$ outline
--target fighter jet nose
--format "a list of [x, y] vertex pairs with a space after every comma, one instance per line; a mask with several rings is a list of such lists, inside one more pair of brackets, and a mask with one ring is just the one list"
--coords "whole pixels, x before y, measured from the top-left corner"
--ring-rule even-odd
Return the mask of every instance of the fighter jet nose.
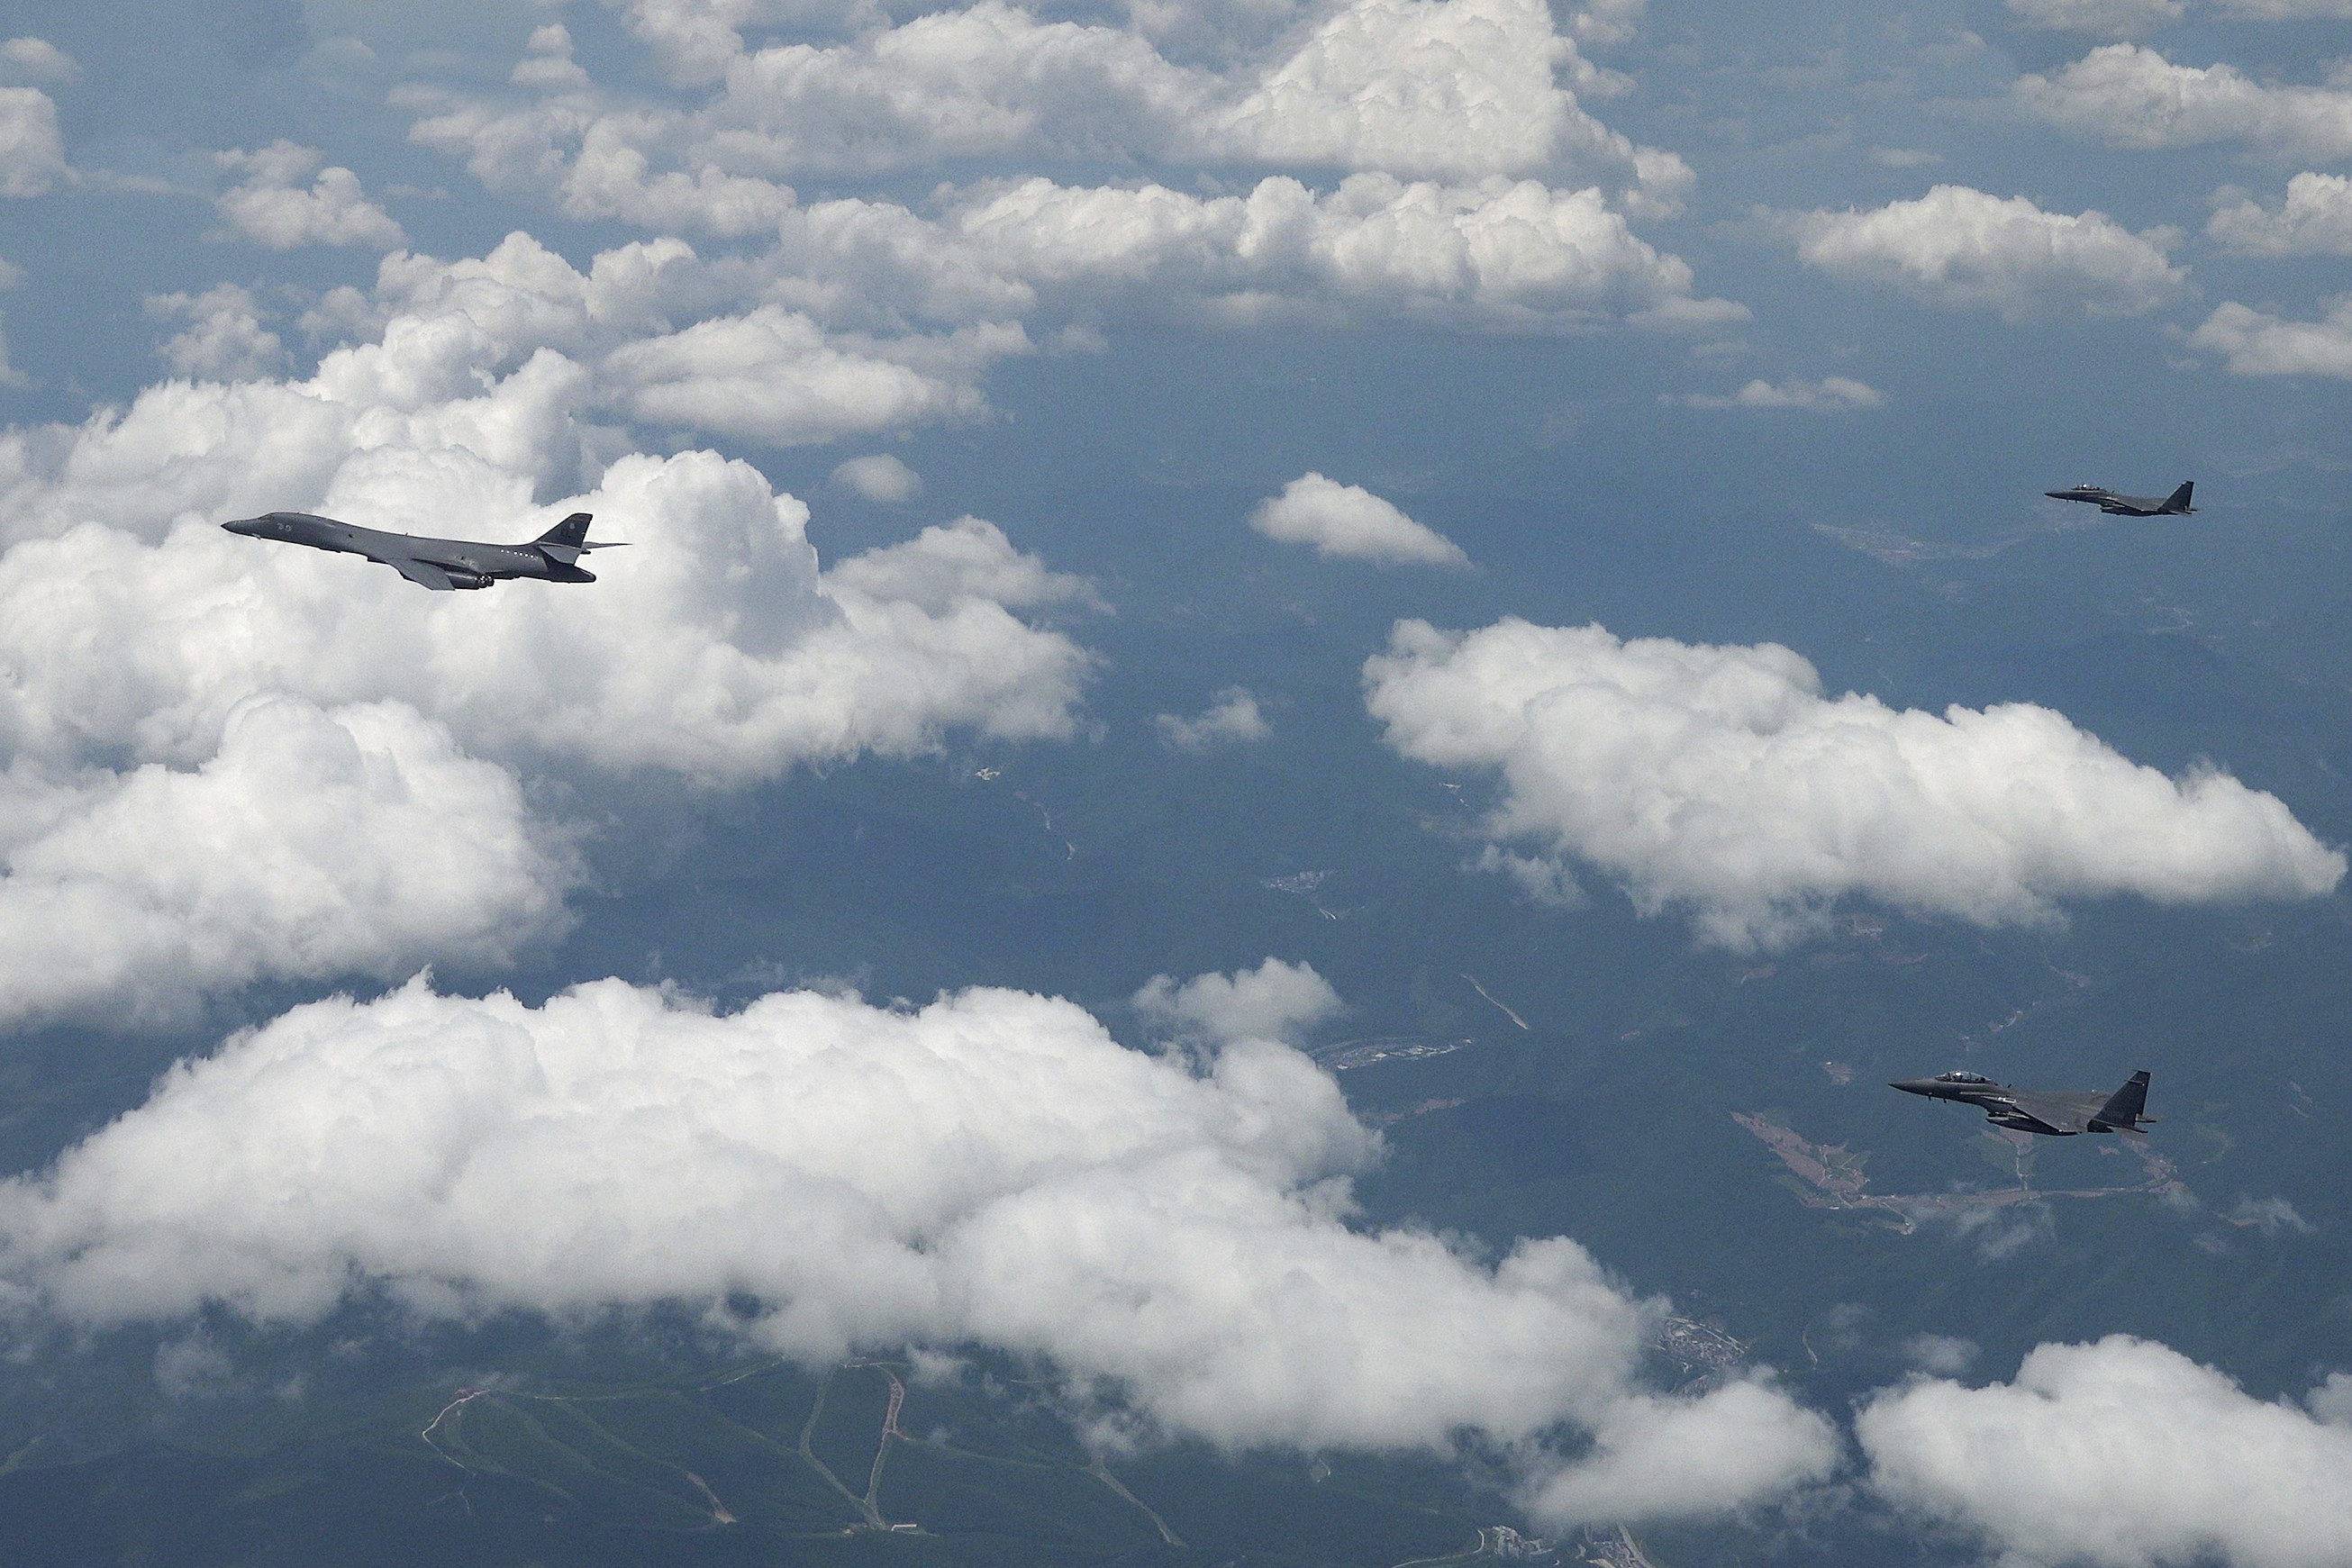
[[1933, 1081], [1890, 1081], [1889, 1085], [1901, 1091], [1916, 1094], [1929, 1094], [1932, 1091], [1928, 1086]]
[[226, 521], [221, 526], [225, 530], [236, 534], [249, 536], [257, 534], [261, 518], [248, 518]]
[[2068, 492], [2060, 490], [2054, 490], [2044, 493], [2046, 497], [2064, 499], [2068, 497]]

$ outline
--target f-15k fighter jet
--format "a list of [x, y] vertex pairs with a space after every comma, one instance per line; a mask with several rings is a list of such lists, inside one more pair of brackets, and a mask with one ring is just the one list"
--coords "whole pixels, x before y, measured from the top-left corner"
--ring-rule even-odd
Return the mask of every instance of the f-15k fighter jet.
[[1925, 1079], [1893, 1082], [1890, 1086], [1911, 1093], [1967, 1103], [1983, 1109], [1990, 1122], [2007, 1127], [2051, 1136], [2111, 1132], [2144, 1138], [2143, 1125], [2155, 1120], [2143, 1115], [2150, 1074], [2140, 1070], [2110, 1096], [2093, 1092], [2026, 1091], [1997, 1083], [1983, 1074], [1958, 1070]]
[[2105, 514], [2141, 517], [2188, 515], [2196, 509], [2191, 504], [2193, 482], [2184, 482], [2168, 497], [2161, 498], [2122, 495], [2088, 484], [2044, 493], [2051, 498], [2095, 504]]
[[504, 545], [422, 537], [377, 530], [299, 512], [275, 512], [221, 525], [232, 533], [304, 545], [332, 552], [352, 553], [394, 568], [409, 580], [432, 591], [480, 590], [502, 579], [529, 578], [565, 583], [593, 582], [596, 577], [575, 564], [581, 556], [593, 549], [618, 547], [619, 541], [589, 542], [585, 538], [592, 514], [573, 514], [530, 544]]

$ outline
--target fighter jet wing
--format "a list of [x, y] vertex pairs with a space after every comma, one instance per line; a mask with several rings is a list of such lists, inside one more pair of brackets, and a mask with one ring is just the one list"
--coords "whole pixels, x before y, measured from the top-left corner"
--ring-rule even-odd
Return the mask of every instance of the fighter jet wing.
[[455, 584], [444, 570], [429, 562], [412, 557], [384, 556], [373, 558], [393, 567], [409, 580], [432, 591], [455, 591]]
[[2017, 1111], [2055, 1132], [2081, 1132], [2104, 1103], [2105, 1096], [2050, 1092], [2011, 1091], [2010, 1100]]

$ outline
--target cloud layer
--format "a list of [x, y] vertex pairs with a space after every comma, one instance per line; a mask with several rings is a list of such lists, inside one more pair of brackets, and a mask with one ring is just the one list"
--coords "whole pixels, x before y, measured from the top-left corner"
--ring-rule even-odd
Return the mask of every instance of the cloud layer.
[[[308, 379], [273, 379], [258, 362], [285, 357], [252, 294], [232, 287], [150, 303], [185, 329], [166, 349], [186, 370], [259, 378], [166, 382], [81, 423], [0, 434], [0, 917], [37, 926], [54, 962], [0, 994], [0, 1018], [70, 1015], [155, 1022], [184, 1009], [194, 992], [270, 977], [394, 977], [427, 961], [499, 963], [562, 928], [561, 895], [579, 873], [521, 806], [523, 773], [658, 769], [721, 787], [775, 778], [810, 761], [926, 751], [952, 727], [1010, 740], [1068, 736], [1091, 657], [1029, 616], [1093, 597], [971, 517], [823, 570], [806, 538], [807, 508], [747, 465], [707, 452], [637, 456], [601, 417], [713, 374], [628, 356], [693, 338], [647, 313], [682, 246], [610, 253], [583, 274], [520, 235], [478, 261], [390, 256], [372, 297], [347, 290], [320, 308], [370, 339], [330, 352]], [[635, 548], [602, 558], [593, 589], [515, 583], [480, 594], [427, 595], [379, 566], [223, 534], [220, 519], [290, 507], [404, 532], [529, 539], [575, 508]], [[805, 402], [775, 416], [801, 434], [903, 415], [894, 388], [952, 383], [813, 340], [796, 371]], [[104, 845], [137, 840], [155, 848], [146, 873]], [[310, 826], [303, 802], [320, 802], [341, 831]]]
[[1555, 630], [1508, 619], [1479, 632], [1454, 634], [1407, 621], [1364, 669], [1367, 706], [1400, 754], [1441, 768], [1499, 770], [1507, 790], [1484, 831], [1584, 861], [1618, 878], [1643, 912], [1686, 906], [1704, 938], [1739, 949], [1784, 942], [1805, 931], [1835, 899], [1859, 895], [1907, 911], [1989, 925], [2048, 921], [2063, 901], [2129, 894], [2171, 904], [2323, 895], [2342, 880], [2346, 859], [2311, 836], [2275, 798], [2210, 771], [2176, 780], [2129, 761], [2051, 710], [2023, 704], [1934, 714], [1890, 708], [1869, 695], [1824, 696], [1812, 666], [1782, 646], [1700, 647], [1661, 639], [1621, 641], [1598, 626]]
[[[2223, 1375], [2158, 1344], [2117, 1334], [2090, 1344], [2042, 1344], [2026, 1357], [2013, 1383], [1972, 1389], [1944, 1379], [1924, 1379], [1873, 1396], [1856, 1414], [1856, 1433], [1871, 1465], [1870, 1484], [1879, 1494], [1914, 1511], [1952, 1523], [2003, 1551], [2036, 1561], [2135, 1568], [2221, 1561], [2236, 1568], [2320, 1568], [2352, 1557], [2352, 1427], [2250, 1397]], [[2314, 1397], [2315, 1410], [2335, 1411], [2325, 1396]]]
[[[17, 1307], [94, 1324], [184, 1316], [214, 1302], [265, 1322], [312, 1322], [353, 1291], [376, 1290], [433, 1317], [517, 1307], [562, 1314], [665, 1301], [758, 1301], [735, 1324], [749, 1341], [815, 1363], [869, 1348], [980, 1343], [1041, 1358], [1060, 1375], [1113, 1386], [1150, 1427], [1221, 1444], [1450, 1450], [1465, 1427], [1526, 1450], [1569, 1488], [1580, 1469], [1530, 1445], [1563, 1421], [1651, 1464], [1740, 1448], [1742, 1462], [1651, 1474], [1631, 1490], [1602, 1462], [1590, 1491], [1626, 1516], [1712, 1511], [1778, 1493], [1835, 1462], [1825, 1422], [1760, 1383], [1674, 1399], [1642, 1391], [1633, 1375], [1652, 1304], [1627, 1298], [1572, 1241], [1525, 1240], [1493, 1265], [1466, 1259], [1427, 1232], [1350, 1228], [1346, 1181], [1376, 1150], [1329, 1077], [1286, 1046], [1241, 1038], [1195, 1059], [1129, 1051], [1072, 1004], [1007, 991], [967, 990], [911, 1012], [804, 992], [772, 995], [725, 1018], [608, 980], [529, 1009], [502, 995], [473, 1001], [412, 986], [366, 1005], [339, 998], [298, 1009], [165, 1076], [149, 1103], [65, 1154], [48, 1174], [0, 1184], [0, 1270]], [[1228, 1028], [1265, 972], [1237, 977], [1191, 1016]], [[1312, 971], [1272, 966], [1284, 1017]]]

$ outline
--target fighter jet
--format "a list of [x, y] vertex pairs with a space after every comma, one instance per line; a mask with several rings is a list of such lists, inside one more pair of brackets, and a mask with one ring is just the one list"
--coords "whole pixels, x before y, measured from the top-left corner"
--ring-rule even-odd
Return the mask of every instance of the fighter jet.
[[2099, 486], [2084, 484], [2066, 489], [2044, 492], [2050, 498], [2095, 504], [2105, 514], [2141, 517], [2187, 515], [2196, 510], [2190, 503], [2194, 482], [2183, 482], [2173, 493], [2162, 498], [2120, 495]]
[[1969, 1104], [1984, 1109], [1990, 1123], [2048, 1136], [2111, 1132], [2144, 1138], [2143, 1126], [2156, 1120], [2143, 1115], [2150, 1073], [2138, 1071], [2111, 1096], [2091, 1092], [2023, 1091], [1998, 1083], [1982, 1074], [1966, 1071], [1947, 1071], [1932, 1078], [1893, 1082], [1890, 1086], [1907, 1092]]
[[377, 530], [299, 512], [276, 512], [222, 524], [225, 530], [250, 537], [283, 540], [333, 552], [353, 553], [394, 568], [409, 580], [432, 591], [480, 590], [501, 579], [530, 578], [565, 583], [593, 582], [596, 577], [575, 564], [581, 556], [593, 549], [619, 547], [619, 541], [589, 542], [585, 538], [592, 514], [572, 514], [531, 543], [512, 546], [423, 537]]

